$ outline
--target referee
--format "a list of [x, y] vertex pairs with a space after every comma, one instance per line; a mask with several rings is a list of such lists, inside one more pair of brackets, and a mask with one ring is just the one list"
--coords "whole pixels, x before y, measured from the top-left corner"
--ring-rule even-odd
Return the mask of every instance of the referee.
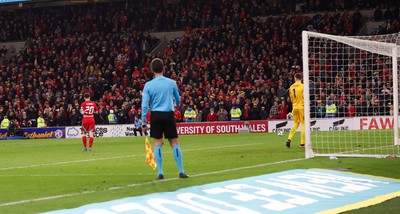
[[154, 140], [154, 154], [158, 171], [157, 179], [164, 179], [164, 173], [162, 167], [163, 158], [162, 157], [163, 135], [169, 142], [172, 148], [175, 161], [179, 170], [179, 178], [188, 178], [188, 176], [184, 173], [181, 149], [179, 145], [176, 124], [174, 116], [174, 103], [179, 107], [180, 100], [180, 96], [178, 92], [178, 88], [176, 82], [173, 80], [163, 76], [163, 71], [164, 65], [162, 60], [158, 58], [152, 59], [152, 61], [150, 66], [155, 75], [154, 79], [146, 83], [143, 90], [142, 101], [141, 105], [142, 111], [142, 126], [144, 133], [147, 129], [146, 113], [151, 109], [151, 117], [150, 122], [151, 126], [150, 135]]

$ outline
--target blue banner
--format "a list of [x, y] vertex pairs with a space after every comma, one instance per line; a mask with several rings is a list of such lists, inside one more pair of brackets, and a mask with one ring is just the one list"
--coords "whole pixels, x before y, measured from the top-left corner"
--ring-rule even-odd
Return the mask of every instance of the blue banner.
[[48, 128], [25, 128], [21, 129], [24, 137], [27, 138], [65, 138], [65, 127], [50, 127]]
[[0, 129], [0, 138], [6, 138], [7, 136], [7, 129]]
[[[50, 127], [48, 128], [22, 128], [20, 129], [21, 133], [20, 136], [26, 138], [37, 138], [41, 139], [46, 138], [65, 138], [65, 127]], [[0, 129], [0, 138], [7, 138], [7, 129]]]

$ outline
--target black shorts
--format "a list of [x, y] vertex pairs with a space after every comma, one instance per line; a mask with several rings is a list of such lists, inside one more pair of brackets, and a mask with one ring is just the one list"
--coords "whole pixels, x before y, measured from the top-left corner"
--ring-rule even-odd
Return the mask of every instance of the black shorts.
[[178, 138], [178, 135], [176, 126], [176, 122], [174, 116], [174, 112], [167, 112], [151, 111], [151, 116], [150, 123], [151, 127], [150, 132], [150, 136], [153, 138], [159, 139], [163, 138], [163, 136], [168, 139], [174, 138]]

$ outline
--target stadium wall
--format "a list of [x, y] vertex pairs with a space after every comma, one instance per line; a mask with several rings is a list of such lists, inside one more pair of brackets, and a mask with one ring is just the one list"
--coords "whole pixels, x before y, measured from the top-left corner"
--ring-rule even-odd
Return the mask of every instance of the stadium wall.
[[[238, 133], [239, 129], [244, 128], [248, 126], [252, 132], [259, 133], [268, 133], [268, 121], [264, 120], [265, 121], [247, 121], [249, 122], [241, 121], [213, 122], [186, 123], [178, 123], [177, 125], [178, 135], [214, 134], [221, 134]], [[96, 125], [96, 132], [95, 137], [123, 137], [134, 136], [134, 128], [133, 124], [123, 124], [119, 125]], [[81, 138], [80, 127], [78, 126], [74, 126], [72, 127], [65, 127], [65, 132], [66, 138]]]
[[[19, 136], [24, 136], [24, 138], [28, 139], [33, 138], [37, 139], [54, 138], [66, 138], [66, 127], [50, 127], [46, 128], [22, 128], [21, 127]], [[0, 129], [0, 138], [7, 138], [7, 130], [5, 129]], [[19, 139], [21, 138], [11, 137], [8, 139]]]
[[[178, 123], [177, 128], [180, 135], [216, 134], [225, 134], [238, 133], [240, 129], [249, 128], [251, 133], [264, 133], [282, 131], [289, 132], [293, 124], [293, 120], [273, 120], [271, 121], [263, 120], [257, 121], [237, 121], [215, 122], [183, 123]], [[374, 130], [393, 129], [394, 123], [393, 116], [378, 116], [376, 117], [365, 117], [343, 118], [322, 118], [312, 120], [310, 126], [312, 131], [335, 131], [358, 130]], [[67, 127], [30, 128], [21, 128], [21, 134], [26, 138], [80, 138], [81, 136], [80, 126], [71, 126]], [[96, 125], [96, 130], [95, 137], [130, 137], [134, 136], [134, 128], [133, 124], [120, 124], [116, 125]], [[0, 129], [0, 138], [6, 138], [7, 136], [5, 129]], [[300, 128], [296, 131], [300, 131]]]
[[[310, 127], [311, 131], [335, 131], [358, 130], [374, 130], [393, 129], [394, 124], [394, 120], [393, 116], [377, 116], [375, 117], [364, 117], [342, 118], [328, 118], [312, 119], [310, 123]], [[273, 121], [269, 121], [268, 124], [269, 129], [268, 132], [275, 132], [280, 131], [289, 132], [291, 127], [293, 126], [293, 120], [275, 120]], [[297, 131], [301, 130], [300, 125]]]

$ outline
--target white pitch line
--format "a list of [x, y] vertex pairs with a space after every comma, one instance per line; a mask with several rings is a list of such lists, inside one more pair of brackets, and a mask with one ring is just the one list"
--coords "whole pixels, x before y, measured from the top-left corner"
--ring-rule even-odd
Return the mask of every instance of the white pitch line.
[[[21, 204], [34, 202], [43, 201], [62, 198], [73, 196], [89, 194], [101, 191], [109, 191], [129, 188], [132, 187], [142, 186], [161, 182], [165, 182], [170, 181], [177, 180], [180, 178], [169, 178], [171, 179], [158, 180], [145, 182], [143, 183], [129, 184], [125, 186], [122, 186], [112, 187], [102, 190], [97, 190], [87, 191], [75, 193], [66, 194], [44, 197], [40, 198], [17, 201], [0, 204], [0, 207], [2, 207]], [[241, 167], [223, 170], [218, 171], [208, 172], [192, 175], [190, 176], [193, 177], [199, 177], [208, 175], [213, 174], [217, 174], [235, 171], [241, 170], [261, 167], [280, 164], [299, 161], [306, 160], [305, 158], [300, 158], [302, 159], [293, 159], [282, 161], [261, 164], [250, 166]]]
[[[30, 168], [46, 166], [60, 165], [67, 164], [76, 163], [89, 162], [101, 160], [119, 159], [124, 158], [136, 157], [141, 156], [145, 156], [145, 154], [132, 154], [134, 155], [116, 156], [112, 157], [96, 158], [79, 160], [67, 161], [51, 163], [38, 164], [23, 166], [10, 167], [4, 168], [0, 168], [0, 171]], [[260, 145], [264, 143], [251, 143], [253, 144], [248, 144], [230, 145], [228, 146], [210, 147], [195, 149], [182, 150], [185, 152], [198, 151], [204, 150], [215, 149], [234, 147], [248, 146], [255, 145]], [[164, 153], [173, 153], [170, 151], [166, 152]]]
[[[395, 152], [396, 148], [398, 151], [399, 149], [400, 148], [395, 145], [384, 145], [375, 147], [361, 148], [360, 150], [360, 148], [353, 150], [345, 151], [337, 153], [340, 154], [353, 154], [359, 152], [371, 150], [377, 150], [381, 149], [381, 151], [390, 151]], [[380, 154], [375, 154], [363, 153], [361, 154], [372, 155], [383, 155], [381, 156], [390, 155], [394, 155], [392, 154], [384, 154], [386, 155]], [[348, 148], [343, 148], [346, 149]], [[387, 148], [389, 149], [384, 149]]]
[[4, 168], [0, 168], [0, 171], [10, 170], [19, 169], [30, 168], [46, 166], [59, 165], [75, 163], [89, 162], [93, 161], [104, 160], [116, 159], [123, 158], [127, 158], [137, 156], [144, 156], [144, 154], [140, 154], [142, 155], [134, 155], [118, 156], [101, 158], [91, 159], [76, 160], [70, 161], [57, 162], [51, 163], [37, 164], [24, 166], [20, 166]]
[[[0, 175], [0, 177], [89, 177], [108, 176], [133, 176], [154, 175], [154, 173], [134, 173], [132, 174], [10, 174]], [[174, 174], [172, 173], [165, 173], [168, 174]]]

